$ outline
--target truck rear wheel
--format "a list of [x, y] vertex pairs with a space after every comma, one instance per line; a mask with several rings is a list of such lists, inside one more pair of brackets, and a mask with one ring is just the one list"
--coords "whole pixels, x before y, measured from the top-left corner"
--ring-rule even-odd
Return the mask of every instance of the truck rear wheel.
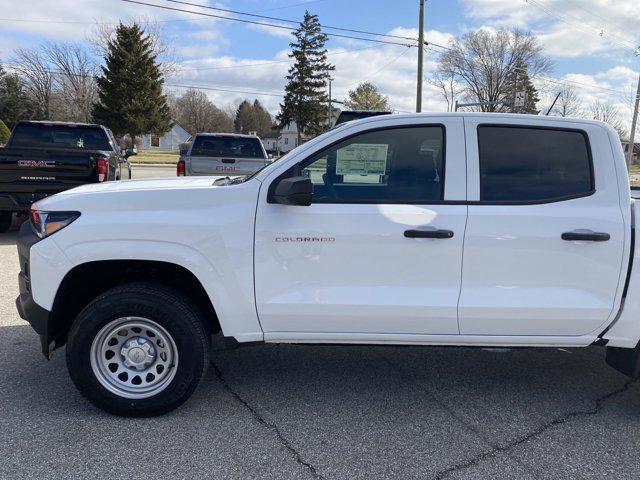
[[10, 229], [12, 222], [12, 212], [6, 212], [2, 211], [4, 212], [0, 212], [0, 233], [4, 233], [8, 231]]
[[199, 310], [175, 290], [151, 283], [130, 283], [111, 289], [94, 300], [80, 313], [72, 326], [68, 336], [66, 357], [69, 373], [76, 386], [87, 399], [101, 409], [120, 416], [143, 417], [160, 415], [176, 408], [186, 401], [196, 389], [209, 363], [210, 335]]

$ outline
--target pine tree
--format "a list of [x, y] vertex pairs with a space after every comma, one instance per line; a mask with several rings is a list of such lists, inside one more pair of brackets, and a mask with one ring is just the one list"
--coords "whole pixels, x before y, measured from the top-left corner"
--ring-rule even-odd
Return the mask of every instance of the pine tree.
[[27, 94], [24, 83], [20, 77], [14, 73], [7, 73], [0, 64], [0, 116], [8, 128], [13, 128], [18, 121], [23, 120], [28, 120], [37, 117], [37, 109], [34, 101]]
[[249, 101], [245, 100], [240, 104], [236, 112], [234, 123], [235, 131], [241, 133], [257, 132], [260, 136], [270, 131], [273, 125], [273, 121], [271, 115], [256, 98], [252, 105]]
[[370, 82], [365, 82], [358, 85], [355, 89], [348, 92], [348, 97], [344, 102], [347, 107], [354, 110], [382, 110], [386, 111], [390, 110], [388, 101], [388, 97], [381, 94], [376, 86]]
[[326, 114], [328, 99], [326, 92], [327, 82], [330, 78], [330, 73], [336, 68], [327, 62], [327, 51], [324, 47], [328, 37], [322, 33], [318, 17], [306, 11], [302, 22], [294, 34], [295, 39], [290, 45], [293, 51], [288, 55], [295, 60], [294, 65], [289, 69], [284, 101], [280, 106], [281, 110], [277, 118], [279, 125], [282, 127], [295, 120], [298, 130], [299, 144], [303, 135], [317, 135], [328, 128]]
[[[527, 72], [526, 66], [522, 63], [518, 63], [515, 68], [508, 73], [505, 83], [505, 96], [504, 101], [506, 109], [515, 113], [538, 114], [537, 104], [539, 100], [537, 92]], [[514, 103], [516, 92], [525, 91], [525, 103], [523, 107], [515, 107]]]
[[10, 131], [6, 125], [1, 119], [0, 121], [0, 145], [5, 145], [7, 142], [10, 136]]
[[117, 27], [115, 39], [109, 42], [108, 49], [101, 75], [97, 80], [99, 102], [94, 106], [93, 113], [94, 120], [109, 127], [117, 135], [129, 134], [134, 137], [146, 133], [164, 134], [171, 129], [171, 116], [166, 97], [162, 94], [163, 79], [152, 46], [152, 41], [136, 23], [130, 26], [121, 24]]

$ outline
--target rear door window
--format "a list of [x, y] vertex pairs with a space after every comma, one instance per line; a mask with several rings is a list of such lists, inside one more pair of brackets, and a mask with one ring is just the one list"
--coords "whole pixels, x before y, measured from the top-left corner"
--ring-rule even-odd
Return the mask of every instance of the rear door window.
[[11, 139], [10, 147], [61, 148], [80, 150], [112, 150], [107, 135], [100, 127], [44, 124], [18, 124], [14, 129]]
[[530, 203], [555, 201], [589, 195], [594, 192], [594, 184], [592, 162], [587, 134], [583, 131], [563, 129], [510, 126], [480, 125], [478, 131], [480, 174], [480, 201], [502, 203]]
[[223, 157], [244, 158], [265, 158], [260, 142], [257, 138], [249, 138], [226, 136], [201, 135], [195, 138], [191, 152], [191, 156]]

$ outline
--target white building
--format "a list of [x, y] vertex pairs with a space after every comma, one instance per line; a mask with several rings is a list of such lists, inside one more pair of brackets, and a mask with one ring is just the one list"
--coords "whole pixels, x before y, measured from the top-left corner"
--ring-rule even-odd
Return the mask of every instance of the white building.
[[278, 150], [283, 153], [286, 153], [298, 146], [298, 131], [297, 126], [295, 122], [291, 122], [284, 127], [280, 132], [280, 135], [278, 139]]
[[188, 132], [181, 127], [178, 123], [174, 123], [170, 131], [162, 135], [157, 135], [149, 133], [140, 136], [139, 148], [143, 150], [170, 151], [178, 151], [181, 143], [184, 143], [190, 136]]
[[298, 146], [298, 131], [295, 122], [286, 125], [282, 130], [275, 130], [268, 133], [261, 137], [261, 139], [267, 152], [277, 154], [286, 153]]

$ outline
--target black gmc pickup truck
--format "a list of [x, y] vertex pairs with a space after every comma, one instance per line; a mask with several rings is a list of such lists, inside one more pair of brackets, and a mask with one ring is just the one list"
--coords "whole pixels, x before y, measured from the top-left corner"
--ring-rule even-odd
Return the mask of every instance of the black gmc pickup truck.
[[102, 125], [40, 121], [22, 121], [15, 125], [6, 147], [0, 149], [0, 232], [8, 230], [10, 226], [13, 212], [27, 212], [32, 203], [47, 196], [84, 184], [131, 178], [131, 170], [128, 157], [134, 153], [130, 151], [122, 151], [110, 130]]

